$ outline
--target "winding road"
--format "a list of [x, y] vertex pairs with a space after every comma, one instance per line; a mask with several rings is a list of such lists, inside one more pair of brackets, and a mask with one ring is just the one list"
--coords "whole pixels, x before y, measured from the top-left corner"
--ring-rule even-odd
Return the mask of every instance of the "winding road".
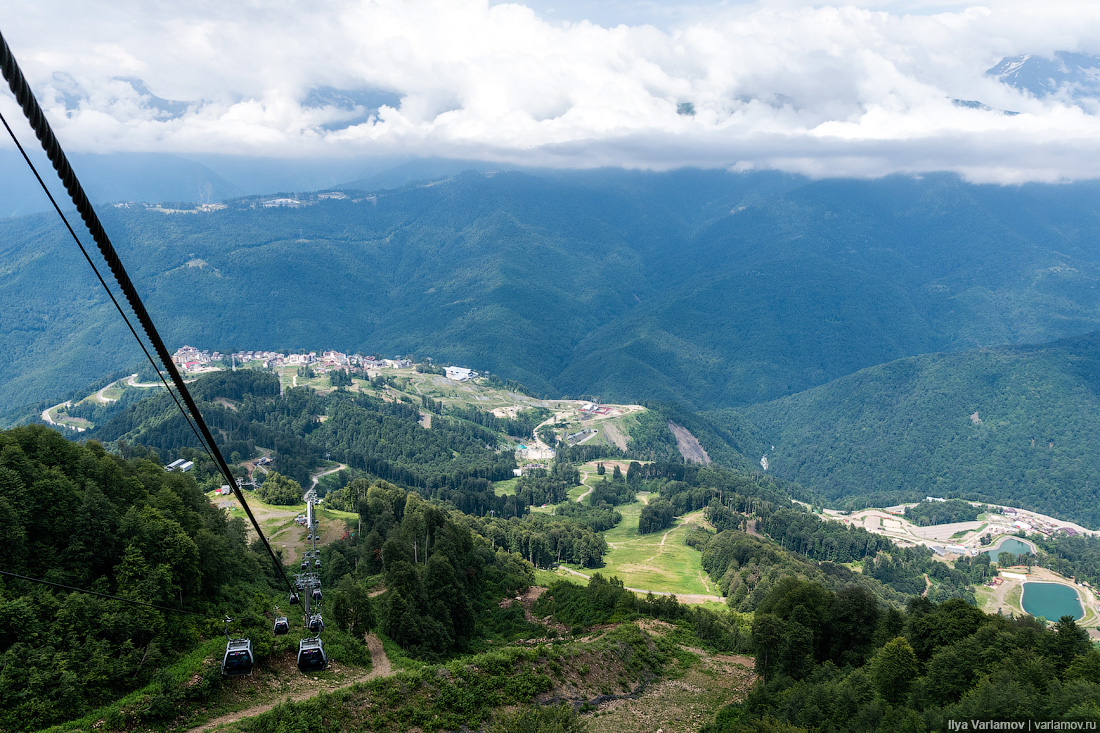
[[164, 386], [160, 383], [142, 383], [136, 381], [138, 374], [135, 373], [126, 378], [126, 385], [131, 387], [140, 388], [151, 388]]
[[109, 403], [117, 401], [117, 398], [109, 398], [104, 394], [106, 390], [116, 385], [117, 381], [109, 384], [99, 390], [95, 394], [95, 399], [101, 403]]

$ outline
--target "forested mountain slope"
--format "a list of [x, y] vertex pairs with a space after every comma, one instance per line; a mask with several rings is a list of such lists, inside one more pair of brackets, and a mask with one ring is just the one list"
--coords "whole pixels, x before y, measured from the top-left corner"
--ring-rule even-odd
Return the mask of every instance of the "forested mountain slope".
[[[779, 476], [805, 484], [839, 505], [887, 505], [931, 495], [960, 497], [1020, 506], [1100, 527], [1098, 467], [1100, 463], [1100, 332], [1035, 347], [1004, 347], [908, 358], [873, 367], [790, 397], [737, 410], [731, 417], [751, 419], [765, 442], [776, 446], [769, 454], [770, 467]], [[730, 412], [709, 415], [718, 424]]]
[[[817, 182], [782, 175], [687, 171], [659, 174], [600, 171], [579, 173], [471, 173], [405, 188], [298, 208], [262, 208], [252, 199], [215, 212], [177, 216], [140, 209], [103, 209], [104, 220], [168, 343], [219, 348], [332, 348], [369, 353], [420, 353], [490, 371], [550, 394], [597, 394], [607, 400], [674, 399], [696, 407], [738, 406], [784, 396], [878, 363], [921, 353], [996, 344], [1038, 342], [1100, 328], [1100, 254], [1092, 247], [1100, 228], [1094, 208], [1096, 184], [1007, 188], [970, 186], [948, 176]], [[48, 398], [139, 360], [82, 261], [53, 219], [39, 216], [0, 221], [0, 313], [0, 410]]]

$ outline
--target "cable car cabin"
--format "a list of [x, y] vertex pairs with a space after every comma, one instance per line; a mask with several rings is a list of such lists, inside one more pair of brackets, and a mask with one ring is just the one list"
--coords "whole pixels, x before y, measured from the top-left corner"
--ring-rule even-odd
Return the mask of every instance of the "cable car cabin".
[[311, 616], [308, 627], [313, 634], [320, 634], [324, 629], [324, 625], [322, 617], [320, 614]]
[[300, 603], [298, 594], [291, 592], [289, 596], [289, 603], [292, 605], [296, 605]]
[[298, 669], [303, 673], [324, 670], [328, 665], [328, 658], [320, 638], [309, 638], [300, 640], [297, 661]]
[[250, 639], [230, 639], [227, 643], [225, 655], [223, 659], [222, 670], [223, 674], [228, 676], [249, 675], [253, 672], [254, 661], [252, 643]]
[[321, 567], [321, 563], [320, 559], [316, 559], [314, 562], [314, 568], [316, 569], [320, 569]]
[[322, 593], [320, 588], [314, 588], [312, 592], [312, 600], [319, 603], [322, 599]]
[[285, 635], [289, 633], [289, 623], [287, 617], [276, 617], [273, 627], [273, 635]]
[[308, 570], [310, 564], [308, 560], [303, 560], [301, 563], [301, 570], [306, 571], [304, 570]]

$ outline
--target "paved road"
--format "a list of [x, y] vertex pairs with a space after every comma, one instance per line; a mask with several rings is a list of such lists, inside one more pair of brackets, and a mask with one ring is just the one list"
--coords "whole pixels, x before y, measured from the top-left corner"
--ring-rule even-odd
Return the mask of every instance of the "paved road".
[[126, 382], [127, 386], [138, 388], [150, 388], [163, 386], [160, 382], [150, 383], [141, 383], [136, 381], [138, 375], [135, 373], [126, 378]]
[[105, 391], [117, 384], [117, 382], [113, 382], [107, 385], [96, 392], [95, 399], [102, 403], [110, 403], [118, 400], [116, 398], [110, 398], [105, 396]]
[[48, 408], [43, 411], [41, 415], [44, 422], [51, 425], [60, 425], [56, 422], [50, 417], [50, 412], [55, 409], [62, 406], [70, 407], [71, 402], [67, 401]]

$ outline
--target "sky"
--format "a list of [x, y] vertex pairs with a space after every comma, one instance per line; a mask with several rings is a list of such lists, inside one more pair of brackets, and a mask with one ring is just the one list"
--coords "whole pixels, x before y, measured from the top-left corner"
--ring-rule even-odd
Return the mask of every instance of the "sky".
[[[0, 27], [68, 152], [144, 152], [282, 157], [433, 156], [563, 168], [619, 167], [659, 170], [688, 166], [749, 170], [775, 169], [817, 177], [863, 177], [951, 170], [974, 182], [1067, 181], [1100, 177], [1100, 100], [1061, 92], [1037, 97], [985, 74], [1002, 59], [1019, 55], [1051, 56], [1056, 50], [1100, 55], [1100, 3], [1065, 0], [966, 3], [880, 0], [828, 5], [787, 0], [709, 3], [644, 0], [532, 0], [528, 4], [475, 0], [7, 0]], [[9, 94], [1, 97], [0, 110], [10, 119], [18, 115]]]

